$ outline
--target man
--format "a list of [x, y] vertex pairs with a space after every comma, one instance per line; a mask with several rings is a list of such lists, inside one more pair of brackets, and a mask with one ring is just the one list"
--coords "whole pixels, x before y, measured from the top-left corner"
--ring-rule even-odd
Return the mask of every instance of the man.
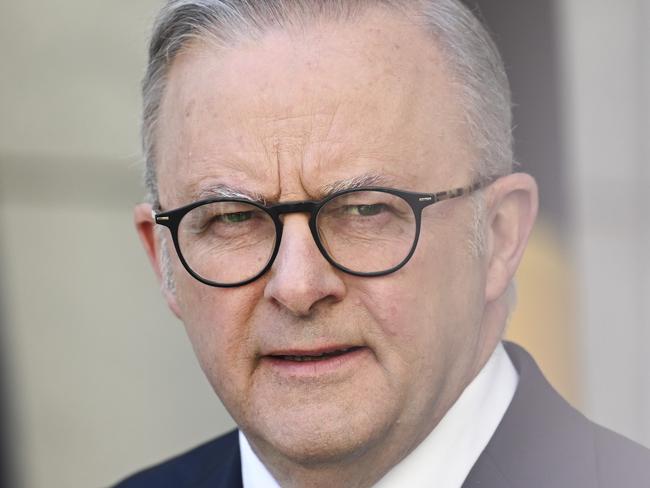
[[162, 285], [170, 309], [183, 321], [202, 368], [240, 429], [124, 481], [122, 487], [336, 486], [537, 487], [650, 486], [648, 451], [587, 421], [555, 394], [524, 350], [500, 342], [513, 299], [512, 282], [537, 213], [537, 189], [532, 177], [512, 172], [510, 96], [500, 56], [480, 23], [456, 0], [179, 0], [169, 2], [158, 19], [151, 45], [149, 70], [144, 85], [144, 137], [150, 202], [135, 208], [136, 227]]

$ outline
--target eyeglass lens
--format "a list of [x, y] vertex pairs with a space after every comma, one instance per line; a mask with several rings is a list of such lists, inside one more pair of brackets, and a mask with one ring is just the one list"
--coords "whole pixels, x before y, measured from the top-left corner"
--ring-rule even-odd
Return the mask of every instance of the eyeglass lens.
[[[386, 192], [376, 191], [357, 191], [343, 194], [330, 200], [319, 211], [316, 221], [318, 236], [323, 247], [332, 260], [341, 266], [358, 273], [372, 273], [386, 271], [398, 265], [406, 258], [412, 247], [416, 232], [416, 220], [412, 208], [404, 199]], [[248, 280], [256, 276], [267, 266], [275, 248], [277, 239], [275, 224], [270, 214], [254, 205], [240, 202], [216, 202], [199, 206], [187, 213], [180, 222], [178, 233], [180, 251], [189, 267], [197, 274], [206, 280], [222, 284], [232, 284]]]

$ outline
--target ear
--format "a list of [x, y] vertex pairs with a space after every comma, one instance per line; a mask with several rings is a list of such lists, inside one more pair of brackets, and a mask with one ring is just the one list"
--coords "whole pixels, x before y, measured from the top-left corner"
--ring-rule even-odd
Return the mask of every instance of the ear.
[[535, 180], [529, 175], [521, 173], [514, 173], [498, 179], [488, 188], [487, 195], [488, 216], [486, 226], [488, 249], [488, 265], [486, 279], [485, 297], [486, 303], [492, 302], [504, 295], [509, 284], [513, 278], [521, 260], [537, 215], [538, 207], [538, 190]]
[[180, 311], [175, 294], [164, 285], [163, 280], [163, 271], [161, 267], [161, 244], [160, 239], [156, 237], [155, 224], [152, 215], [152, 205], [145, 203], [136, 206], [134, 210], [134, 223], [138, 234], [161, 287], [164, 296], [171, 311], [180, 319]]

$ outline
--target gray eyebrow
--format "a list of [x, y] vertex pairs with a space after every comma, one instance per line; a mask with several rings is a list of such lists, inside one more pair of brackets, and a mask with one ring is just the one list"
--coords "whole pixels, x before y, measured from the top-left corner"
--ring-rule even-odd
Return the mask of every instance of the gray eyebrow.
[[244, 189], [224, 184], [214, 184], [201, 188], [201, 189], [196, 196], [196, 200], [203, 200], [213, 198], [231, 198], [248, 200], [263, 204], [266, 204], [266, 199], [259, 193]]
[[[337, 192], [364, 187], [391, 186], [394, 182], [394, 178], [376, 173], [367, 173], [350, 178], [335, 181], [335, 182], [321, 186], [319, 190], [320, 195], [325, 197]], [[229, 198], [249, 200], [264, 205], [268, 203], [264, 196], [256, 192], [220, 183], [207, 186], [200, 189], [193, 200], [202, 200], [214, 198]]]
[[320, 189], [322, 195], [327, 196], [342, 191], [364, 187], [391, 186], [394, 182], [394, 178], [376, 173], [367, 173], [355, 177], [339, 180], [333, 183], [322, 186]]

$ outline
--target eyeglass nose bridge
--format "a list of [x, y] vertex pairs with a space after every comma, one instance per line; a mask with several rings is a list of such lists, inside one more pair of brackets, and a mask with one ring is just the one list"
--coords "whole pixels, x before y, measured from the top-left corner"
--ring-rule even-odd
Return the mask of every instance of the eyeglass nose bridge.
[[287, 214], [298, 213], [304, 213], [308, 214], [309, 218], [308, 226], [316, 246], [324, 258], [332, 265], [337, 268], [342, 267], [334, 261], [325, 248], [320, 238], [316, 223], [316, 217], [318, 212], [323, 205], [323, 202], [309, 201], [297, 201], [280, 203], [268, 207], [268, 211], [272, 216], [276, 224], [277, 239], [275, 249], [268, 265], [267, 269], [272, 266], [279, 251], [283, 235], [284, 223], [280, 220], [280, 216]]
[[280, 203], [268, 207], [268, 211], [272, 216], [276, 224], [276, 228], [278, 233], [278, 240], [277, 245], [279, 246], [282, 235], [284, 224], [279, 218], [283, 215], [297, 213], [305, 213], [309, 215], [309, 228], [318, 247], [328, 260], [329, 259], [319, 239], [318, 232], [315, 223], [316, 214], [322, 205], [320, 202], [310, 201], [297, 201]]
[[301, 201], [299, 202], [289, 202], [277, 204], [268, 208], [274, 213], [278, 216], [286, 214], [295, 213], [309, 213], [312, 217], [319, 206], [318, 202], [310, 201]]

